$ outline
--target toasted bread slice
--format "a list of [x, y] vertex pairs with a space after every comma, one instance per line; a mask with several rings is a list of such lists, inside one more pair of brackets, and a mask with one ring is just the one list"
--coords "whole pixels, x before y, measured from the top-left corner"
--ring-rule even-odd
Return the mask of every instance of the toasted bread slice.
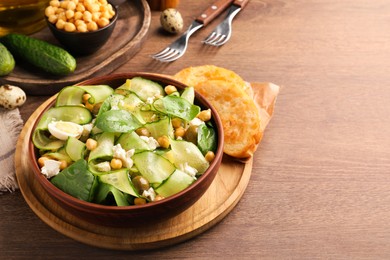
[[252, 98], [248, 96], [242, 88], [238, 87], [235, 83], [222, 80], [209, 80], [207, 81], [200, 82], [193, 87], [202, 95], [205, 96], [208, 101], [213, 105], [220, 115], [223, 126], [225, 143], [224, 148], [224, 152], [229, 155], [238, 158], [248, 158], [252, 156], [256, 149], [262, 137], [261, 127], [260, 123], [259, 112]]
[[223, 81], [234, 83], [236, 87], [242, 88], [248, 95], [252, 96], [252, 90], [249, 84], [246, 83], [239, 75], [234, 72], [230, 70], [212, 65], [204, 65], [202, 66], [190, 67], [186, 68], [175, 74], [174, 78], [179, 81], [183, 82], [190, 86], [194, 86], [201, 82], [212, 80], [225, 80]]

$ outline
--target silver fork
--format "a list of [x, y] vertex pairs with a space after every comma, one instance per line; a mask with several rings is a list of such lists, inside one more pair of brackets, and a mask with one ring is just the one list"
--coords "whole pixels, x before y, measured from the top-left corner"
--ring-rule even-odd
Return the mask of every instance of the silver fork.
[[250, 0], [235, 0], [230, 8], [228, 13], [225, 19], [215, 28], [211, 34], [202, 41], [203, 43], [214, 46], [220, 46], [224, 44], [230, 39], [232, 32], [232, 21], [235, 16], [244, 8], [249, 1]]
[[184, 34], [174, 42], [164, 49], [156, 54], [152, 55], [152, 59], [153, 58], [162, 62], [170, 62], [176, 60], [182, 56], [183, 56], [186, 50], [188, 45], [188, 41], [191, 35], [196, 31], [210, 23], [210, 22], [225, 10], [227, 9], [229, 5], [234, 1], [232, 0], [218, 0], [210, 6], [199, 16], [195, 19]]

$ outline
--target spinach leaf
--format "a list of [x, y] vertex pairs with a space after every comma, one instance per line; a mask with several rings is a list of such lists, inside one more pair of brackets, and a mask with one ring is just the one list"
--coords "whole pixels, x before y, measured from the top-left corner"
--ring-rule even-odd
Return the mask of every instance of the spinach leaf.
[[96, 119], [96, 126], [100, 129], [105, 132], [119, 132], [121, 133], [130, 132], [142, 126], [142, 125], [135, 116], [134, 117], [131, 113], [124, 110], [109, 110], [99, 115]]
[[84, 159], [80, 159], [67, 168], [62, 171], [57, 175], [52, 178], [51, 181], [54, 185], [66, 193], [72, 196], [80, 199], [86, 201], [91, 202], [94, 196], [95, 190], [97, 186], [97, 181], [95, 177], [88, 169], [88, 164]]
[[209, 151], [215, 151], [217, 146], [217, 139], [215, 131], [212, 127], [209, 127], [204, 123], [198, 126], [198, 138], [197, 143], [198, 147], [204, 155]]
[[190, 121], [196, 117], [200, 111], [200, 107], [192, 104], [187, 100], [181, 97], [170, 95], [162, 98], [158, 99], [153, 103], [153, 107], [158, 111], [172, 116], [181, 118], [187, 121]]

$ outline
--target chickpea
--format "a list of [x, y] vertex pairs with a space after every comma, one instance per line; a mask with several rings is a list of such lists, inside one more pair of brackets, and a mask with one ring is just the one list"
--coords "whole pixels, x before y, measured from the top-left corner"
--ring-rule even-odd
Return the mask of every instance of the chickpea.
[[79, 24], [81, 25], [77, 26], [77, 31], [82, 32], [88, 32], [88, 30], [86, 24]]
[[69, 1], [65, 0], [66, 1], [61, 1], [60, 3], [60, 7], [64, 9], [67, 9], [67, 7], [69, 3]]
[[[76, 28], [77, 27], [81, 25], [86, 27], [86, 25], [84, 21], [79, 19], [75, 21]], [[76, 12], [75, 17], [77, 14]]]
[[57, 0], [52, 0], [51, 2], [50, 0], [49, 6], [55, 7], [59, 7], [60, 6], [60, 2]]
[[50, 16], [55, 14], [55, 10], [53, 6], [48, 6], [45, 10], [45, 14], [47, 17], [51, 17]]
[[208, 110], [204, 110], [200, 112], [197, 116], [199, 119], [205, 122], [209, 121], [211, 118], [211, 109], [206, 109]]
[[163, 199], [165, 198], [161, 195], [157, 194], [154, 201], [158, 201]]
[[68, 10], [72, 10], [72, 11], [76, 10], [76, 3], [72, 1], [71, 0], [68, 4], [67, 8]]
[[172, 124], [174, 128], [178, 128], [182, 126], [182, 119], [178, 118], [173, 118], [172, 120]]
[[84, 93], [86, 94], [83, 94], [82, 99], [83, 103], [87, 103], [88, 101], [91, 97], [92, 96], [88, 93]]
[[86, 22], [91, 22], [92, 20], [92, 16], [91, 12], [87, 11], [86, 10], [83, 14], [83, 20]]
[[60, 160], [59, 163], [60, 161], [60, 170], [63, 170], [68, 167], [68, 163], [64, 160]]
[[67, 18], [65, 12], [61, 12], [63, 13], [59, 13], [57, 16], [58, 20], [62, 20], [66, 22], [67, 20]]
[[182, 137], [184, 136], [186, 131], [185, 131], [184, 127], [180, 126], [181, 127], [176, 128], [174, 132], [176, 138], [177, 137]]
[[101, 28], [106, 26], [110, 23], [108, 19], [106, 18], [100, 18], [97, 22], [97, 23]]
[[[116, 14], [113, 8], [106, 0], [85, 0], [81, 1], [77, 0], [63, 0], [65, 1], [51, 0], [45, 10], [45, 15], [51, 23], [55, 24], [58, 29], [71, 32], [74, 31], [82, 32], [93, 31], [106, 26], [110, 23], [110, 19]], [[72, 24], [65, 27], [65, 23], [62, 22], [58, 23], [59, 19]], [[84, 21], [85, 25], [79, 23], [79, 20]]]
[[100, 10], [100, 8], [99, 4], [93, 3], [89, 5], [88, 4], [87, 9], [92, 13], [99, 12]]
[[96, 13], [92, 13], [92, 19], [93, 21], [98, 23], [99, 18], [100, 20], [101, 13], [99, 12], [94, 12]]
[[63, 13], [64, 11], [64, 9], [60, 7], [53, 9], [55, 10], [55, 14], [58, 14], [56, 15]]
[[210, 163], [214, 160], [215, 156], [214, 152], [210, 151], [208, 151], [205, 156], [205, 159]]
[[67, 23], [63, 20], [59, 19], [60, 20], [57, 20], [56, 24], [56, 28], [59, 29], [64, 29], [65, 23]]
[[98, 29], [98, 26], [96, 22], [92, 21], [91, 20], [88, 24], [87, 22], [87, 27], [88, 31], [94, 31]]
[[66, 32], [72, 32], [76, 31], [76, 27], [73, 23], [69, 22], [67, 22], [66, 24], [65, 22], [64, 29]]
[[121, 160], [116, 158], [113, 158], [110, 163], [111, 168], [115, 170], [116, 169], [121, 169], [123, 164]]
[[42, 168], [44, 165], [45, 161], [49, 159], [48, 157], [43, 156], [39, 158], [38, 161], [38, 165]]
[[165, 92], [167, 92], [165, 93], [169, 95], [175, 92], [177, 92], [177, 88], [175, 86], [171, 85], [167, 85], [164, 89]]
[[138, 198], [138, 197], [134, 199], [134, 204], [137, 205], [142, 205], [146, 204], [146, 199], [142, 198]]
[[54, 15], [50, 15], [48, 18], [49, 22], [55, 24], [57, 21], [57, 16], [53, 14]]
[[112, 18], [112, 17], [109, 11], [107, 10], [103, 10], [105, 11], [101, 10], [101, 17], [103, 18], [107, 18], [108, 19]]
[[141, 127], [143, 128], [138, 128], [136, 131], [136, 133], [140, 136], [145, 136], [150, 137], [151, 135], [151, 134], [147, 128]]
[[73, 18], [75, 14], [73, 10], [69, 10], [69, 8], [65, 13], [66, 18], [69, 19]]
[[160, 146], [164, 148], [168, 148], [170, 144], [169, 138], [165, 135], [161, 136], [157, 139], [157, 140]]
[[85, 10], [85, 6], [83, 4], [79, 3], [76, 5], [76, 10], [83, 13]]
[[[83, 21], [81, 20], [83, 16], [83, 13], [79, 11], [76, 11], [74, 14], [75, 23], [81, 21], [79, 22]], [[77, 24], [74, 25], [78, 26]]]
[[97, 141], [91, 138], [88, 138], [86, 142], [86, 146], [87, 150], [91, 150], [90, 151], [95, 149], [97, 146]]

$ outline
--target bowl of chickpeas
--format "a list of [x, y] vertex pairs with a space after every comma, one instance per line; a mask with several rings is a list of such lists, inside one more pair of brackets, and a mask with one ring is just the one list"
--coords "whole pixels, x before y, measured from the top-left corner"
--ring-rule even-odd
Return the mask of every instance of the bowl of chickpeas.
[[107, 0], [66, 0], [62, 1], [56, 0], [51, 0], [45, 10], [45, 15], [48, 26], [53, 35], [66, 50], [75, 55], [88, 55], [96, 52], [108, 41], [115, 27], [118, 15], [116, 7]]
[[[159, 222], [177, 216], [197, 202], [208, 189], [217, 175], [222, 162], [224, 141], [223, 128], [219, 115], [209, 102], [192, 88], [166, 75], [142, 72], [141, 71], [95, 77], [65, 88], [49, 102], [45, 102], [34, 124], [30, 138], [29, 153], [34, 179], [38, 181], [46, 194], [68, 213], [82, 220], [99, 225], [119, 227], [140, 226]], [[81, 135], [74, 136], [70, 130], [74, 124], [84, 126]], [[62, 129], [68, 133], [64, 137], [58, 130]], [[53, 128], [49, 125], [60, 124]]]

